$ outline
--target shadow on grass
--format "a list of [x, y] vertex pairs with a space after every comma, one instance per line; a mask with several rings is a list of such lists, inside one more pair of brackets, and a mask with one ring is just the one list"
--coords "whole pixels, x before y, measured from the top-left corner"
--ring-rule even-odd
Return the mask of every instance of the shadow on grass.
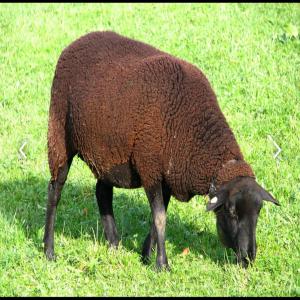
[[[42, 238], [44, 231], [48, 181], [32, 175], [21, 181], [9, 181], [0, 183], [0, 210], [9, 222], [13, 222], [24, 231], [26, 238], [31, 239], [37, 248], [42, 252], [43, 248]], [[99, 219], [99, 214], [94, 192], [96, 186], [76, 185], [69, 178], [64, 187], [56, 215], [55, 232], [56, 236], [60, 234], [76, 239], [80, 238], [97, 239], [99, 243], [106, 243]], [[143, 242], [150, 229], [151, 219], [149, 204], [144, 193], [140, 192], [131, 192], [129, 196], [121, 190], [114, 194], [114, 209], [117, 228], [124, 247], [129, 250], [140, 254]], [[185, 247], [189, 247], [191, 252], [207, 257], [217, 263], [224, 265], [224, 249], [217, 236], [206, 229], [201, 230], [192, 223], [184, 220], [176, 213], [168, 211], [167, 222], [167, 241], [173, 246], [175, 254], [180, 254]], [[234, 262], [229, 256], [229, 262]], [[171, 203], [177, 200], [171, 199]]]

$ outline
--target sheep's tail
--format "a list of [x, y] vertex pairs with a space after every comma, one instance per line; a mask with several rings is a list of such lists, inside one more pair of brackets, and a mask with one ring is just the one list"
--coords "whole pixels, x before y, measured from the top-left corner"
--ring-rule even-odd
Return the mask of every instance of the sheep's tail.
[[69, 133], [69, 110], [68, 97], [67, 84], [65, 80], [59, 79], [56, 72], [53, 82], [51, 92], [51, 98], [49, 111], [48, 134], [48, 160], [51, 176], [51, 180], [56, 180], [58, 175], [59, 169], [63, 167], [66, 163], [72, 159], [74, 155], [72, 150], [71, 143], [72, 145], [71, 136]]

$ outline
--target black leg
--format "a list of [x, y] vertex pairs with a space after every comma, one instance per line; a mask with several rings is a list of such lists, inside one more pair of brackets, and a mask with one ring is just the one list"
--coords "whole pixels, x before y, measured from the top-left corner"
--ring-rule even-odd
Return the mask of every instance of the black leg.
[[156, 244], [156, 233], [154, 224], [152, 221], [150, 232], [147, 236], [143, 244], [142, 255], [142, 262], [145, 264], [149, 264], [150, 262], [150, 257], [155, 248]]
[[117, 247], [119, 243], [118, 235], [115, 223], [112, 204], [113, 198], [113, 187], [105, 184], [98, 179], [96, 187], [96, 196], [100, 214], [105, 236], [111, 247]]
[[[152, 222], [150, 232], [147, 236], [143, 244], [142, 255], [142, 261], [144, 264], [148, 264], [150, 261], [150, 257], [153, 250], [155, 249], [157, 237], [156, 236], [156, 232], [154, 222]], [[164, 202], [165, 212], [167, 212], [167, 210], [171, 195], [170, 191], [167, 187], [163, 186], [162, 185], [163, 200]]]
[[152, 215], [153, 219], [153, 222], [156, 234], [157, 248], [157, 252], [156, 265], [159, 270], [164, 268], [168, 270], [169, 269], [166, 252], [165, 247], [165, 237], [166, 217], [166, 213], [161, 182], [155, 186], [149, 189], [145, 189], [151, 208]]
[[48, 190], [48, 200], [46, 216], [46, 221], [44, 237], [43, 242], [44, 240], [44, 252], [48, 260], [55, 260], [54, 247], [54, 225], [55, 221], [56, 209], [60, 199], [62, 189], [67, 177], [67, 176], [72, 160], [69, 160], [63, 167], [59, 169], [57, 179], [49, 181]]

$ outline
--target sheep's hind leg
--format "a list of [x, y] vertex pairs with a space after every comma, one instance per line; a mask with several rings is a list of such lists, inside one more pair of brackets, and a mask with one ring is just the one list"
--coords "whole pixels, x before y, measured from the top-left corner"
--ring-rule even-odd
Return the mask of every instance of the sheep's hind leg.
[[[148, 264], [150, 262], [150, 258], [152, 251], [156, 250], [155, 249], [157, 237], [156, 236], [155, 225], [153, 221], [152, 223], [150, 232], [147, 236], [143, 244], [142, 253], [142, 261], [144, 264]], [[168, 188], [167, 188], [163, 186], [162, 189], [165, 212], [167, 212], [168, 205], [170, 200], [171, 194]]]
[[48, 187], [48, 200], [46, 216], [46, 221], [44, 237], [43, 242], [44, 240], [44, 252], [48, 260], [55, 260], [54, 247], [54, 228], [56, 209], [60, 199], [62, 189], [67, 177], [68, 172], [72, 162], [72, 158], [67, 161], [63, 167], [59, 168], [57, 178], [56, 180], [50, 180]]
[[96, 196], [100, 214], [102, 223], [104, 230], [105, 237], [111, 247], [117, 247], [119, 243], [118, 235], [116, 227], [114, 218], [112, 200], [113, 202], [113, 187], [102, 182], [98, 179], [96, 187]]
[[162, 188], [162, 184], [160, 183], [150, 188], [145, 189], [151, 208], [152, 216], [156, 234], [157, 246], [157, 250], [156, 265], [159, 271], [160, 270], [164, 269], [169, 270], [165, 246], [165, 237], [166, 217], [166, 213], [163, 196]]

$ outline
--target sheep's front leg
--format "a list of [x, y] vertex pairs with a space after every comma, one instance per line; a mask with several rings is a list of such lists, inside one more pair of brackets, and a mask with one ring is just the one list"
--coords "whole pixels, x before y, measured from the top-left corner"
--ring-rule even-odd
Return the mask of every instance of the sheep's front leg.
[[161, 182], [155, 186], [151, 188], [145, 190], [150, 204], [153, 220], [154, 228], [156, 232], [157, 246], [157, 254], [156, 265], [159, 270], [164, 269], [170, 270], [169, 269], [166, 252], [165, 247], [165, 238], [166, 216], [166, 211], [163, 198], [162, 187]]
[[99, 209], [106, 239], [109, 243], [109, 245], [113, 247], [117, 247], [119, 243], [118, 235], [116, 226], [114, 218], [112, 200], [113, 202], [113, 187], [102, 182], [98, 179], [96, 187], [96, 196]]
[[[150, 261], [150, 257], [153, 250], [155, 249], [157, 237], [156, 236], [156, 232], [154, 223], [152, 222], [150, 233], [147, 236], [143, 244], [142, 253], [142, 262], [147, 265]], [[167, 187], [163, 185], [162, 188], [163, 197], [165, 209], [166, 214], [171, 195], [170, 191]]]

